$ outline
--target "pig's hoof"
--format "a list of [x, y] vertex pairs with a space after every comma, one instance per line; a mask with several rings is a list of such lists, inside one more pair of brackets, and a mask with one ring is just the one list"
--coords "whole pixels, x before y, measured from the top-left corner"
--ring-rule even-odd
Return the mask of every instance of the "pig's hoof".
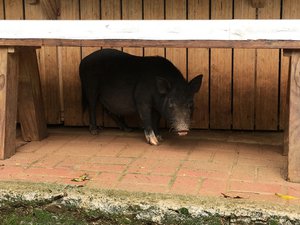
[[145, 136], [148, 143], [152, 145], [158, 145], [159, 143], [159, 142], [153, 131], [147, 132], [145, 130]]

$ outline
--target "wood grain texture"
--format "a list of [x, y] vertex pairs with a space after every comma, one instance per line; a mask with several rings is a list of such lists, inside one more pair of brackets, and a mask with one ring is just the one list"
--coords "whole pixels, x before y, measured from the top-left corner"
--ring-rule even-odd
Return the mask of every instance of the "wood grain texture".
[[[288, 106], [287, 103], [287, 93], [289, 66], [289, 58], [282, 55], [281, 53], [281, 57], [280, 59], [281, 63], [280, 84], [280, 109], [279, 126], [280, 130], [284, 130], [287, 122], [286, 117], [286, 110]], [[300, 5], [298, 0], [285, 0], [284, 2], [283, 0], [282, 11], [282, 19], [299, 19], [300, 17]]]
[[0, 1], [0, 19], [3, 20], [4, 18], [4, 3], [3, 5], [4, 1]]
[[[166, 6], [165, 11], [166, 15], [165, 16], [167, 20], [184, 20], [187, 18], [186, 11], [186, 1], [184, 0], [166, 0], [165, 2]], [[184, 48], [166, 48], [166, 58], [170, 60], [181, 72], [186, 79], [187, 76], [187, 60], [186, 62], [187, 50]]]
[[10, 157], [15, 154], [16, 142], [16, 129], [17, 107], [18, 79], [18, 75], [19, 71], [18, 66], [19, 66], [18, 59], [18, 54], [14, 52], [10, 53], [8, 48], [0, 47], [0, 159], [5, 159]]
[[[98, 0], [90, 0], [88, 1], [84, 0], [80, 0], [80, 16], [81, 20], [99, 20], [100, 18], [100, 1]], [[95, 51], [96, 51], [102, 48], [96, 47], [82, 47], [81, 57], [83, 58]], [[103, 109], [100, 104], [98, 104], [97, 111], [97, 125], [102, 127], [103, 125]], [[87, 109], [84, 113], [83, 118], [83, 122], [86, 126], [87, 125], [89, 124], [88, 113]]]
[[[256, 97], [255, 104], [255, 128], [258, 130], [277, 130], [278, 126], [278, 103], [279, 91], [278, 86], [279, 72], [279, 50], [257, 49], [257, 62], [256, 91], [255, 95]], [[258, 19], [276, 19], [280, 18], [280, 0], [275, 0], [273, 1], [267, 1], [267, 2], [264, 8], [258, 9]]]
[[[156, 20], [158, 19], [163, 20], [164, 18], [164, 0], [144, 0], [143, 2], [144, 20]], [[154, 56], [158, 55], [164, 57], [165, 55], [165, 49], [163, 48], [158, 48], [152, 47], [154, 48], [144, 48], [144, 55], [147, 56]]]
[[289, 117], [288, 144], [288, 180], [295, 182], [300, 182], [300, 138], [299, 140], [300, 134], [300, 104], [299, 100], [300, 96], [300, 51], [293, 51], [291, 58], [291, 70], [290, 68], [291, 73], [289, 99], [289, 106], [290, 104], [289, 113]]
[[[62, 78], [63, 94], [63, 100], [64, 122], [65, 125], [70, 125], [75, 126], [83, 124], [82, 119], [81, 92], [81, 88], [80, 83], [79, 74], [78, 70], [81, 58], [81, 47], [62, 47], [60, 54], [60, 73]], [[79, 1], [75, 0], [65, 0], [61, 2], [61, 19], [70, 20], [79, 19]]]
[[26, 141], [38, 141], [43, 139], [48, 136], [47, 129], [47, 125], [45, 117], [44, 106], [42, 96], [40, 81], [37, 58], [35, 48], [25, 47], [21, 47], [18, 49], [19, 59], [19, 79], [18, 102], [18, 109], [19, 117], [23, 139]]
[[[121, 1], [119, 0], [102, 0], [101, 3], [101, 19], [104, 20], [119, 20], [122, 18], [121, 11]], [[103, 113], [103, 126], [106, 127], [117, 127], [116, 123], [112, 120], [110, 116], [109, 116], [105, 113]], [[121, 45], [119, 48], [112, 45], [110, 46], [104, 46], [110, 48], [112, 48], [110, 47], [120, 50], [122, 50]]]
[[[158, 20], [163, 20], [165, 15], [164, 14], [164, 0], [144, 0], [143, 3], [144, 20], [155, 20], [160, 19]], [[145, 48], [144, 49], [144, 56], [158, 56], [165, 57], [165, 48], [161, 47], [147, 47]], [[161, 119], [160, 123], [160, 127], [163, 128], [167, 127], [166, 126], [166, 121], [163, 119]]]
[[[61, 111], [60, 98], [59, 70], [58, 65], [58, 51], [57, 47], [45, 46], [37, 50], [37, 54], [38, 58], [40, 79], [43, 96], [44, 107], [45, 111], [46, 120], [48, 124], [60, 124], [61, 122], [60, 113]], [[39, 4], [25, 4], [25, 18], [28, 20], [41, 20], [49, 18], [42, 6], [42, 2]]]
[[4, 0], [5, 6], [5, 19], [16, 20], [20, 20], [24, 19], [23, 10], [23, 0]]
[[[199, 74], [203, 74], [202, 86], [199, 92], [195, 96], [194, 103], [195, 101], [195, 108], [192, 121], [191, 128], [201, 128], [205, 129], [209, 128], [209, 49], [205, 48], [188, 48], [188, 80], [192, 79]], [[188, 19], [209, 19], [209, 0], [190, 0], [188, 10]]]
[[[254, 130], [254, 119], [255, 97], [255, 84], [256, 64], [255, 66], [256, 58], [256, 50], [252, 49], [234, 49], [233, 80], [233, 129], [250, 130]], [[256, 19], [256, 9], [251, 7], [249, 1], [236, 0], [234, 6], [234, 15], [235, 19]]]
[[[212, 48], [211, 51], [211, 61], [210, 68], [211, 66], [210, 87], [211, 92], [210, 95], [210, 128], [215, 129], [231, 129], [232, 119], [231, 107], [232, 103], [231, 101], [232, 95], [232, 81], [232, 49], [220, 49]], [[212, 0], [211, 4], [212, 6], [211, 11], [211, 15], [212, 19], [232, 19], [232, 1], [220, 0]]]

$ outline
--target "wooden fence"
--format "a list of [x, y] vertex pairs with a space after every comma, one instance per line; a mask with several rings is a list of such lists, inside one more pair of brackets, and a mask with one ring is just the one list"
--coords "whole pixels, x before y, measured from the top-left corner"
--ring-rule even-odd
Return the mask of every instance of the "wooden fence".
[[[281, 50], [251, 49], [202, 49], [168, 48], [158, 47], [156, 48], [123, 48], [123, 51], [138, 55], [160, 55], [169, 59], [179, 68], [186, 78], [190, 79], [201, 73], [204, 75], [204, 81], [200, 93], [196, 96], [193, 128], [212, 129], [267, 130], [280, 130], [284, 129], [288, 68], [288, 58], [283, 57]], [[261, 8], [254, 8], [251, 0], [60, 0], [0, 0], [0, 19], [99, 19], [281, 19], [287, 19], [300, 18], [300, 0], [265, 0], [265, 5]], [[68, 126], [79, 126], [87, 123], [87, 115], [83, 116], [81, 105], [81, 93], [78, 68], [81, 59], [98, 48], [86, 47], [44, 47], [38, 51], [42, 88], [47, 120], [49, 124], [58, 124], [63, 123]], [[115, 125], [100, 109], [98, 119], [100, 125], [110, 127]], [[134, 126], [139, 125], [134, 118], [128, 118], [130, 125]]]

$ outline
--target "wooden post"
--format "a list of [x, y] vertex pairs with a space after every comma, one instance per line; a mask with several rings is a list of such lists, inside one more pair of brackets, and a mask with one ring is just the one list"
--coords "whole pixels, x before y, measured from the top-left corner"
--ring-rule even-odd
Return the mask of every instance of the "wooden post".
[[5, 47], [0, 47], [0, 159], [5, 159], [10, 157], [15, 154], [16, 126], [17, 104], [18, 77], [18, 56], [13, 49]]
[[292, 182], [300, 182], [300, 51], [294, 50], [291, 54], [290, 68], [289, 87], [289, 99], [288, 103], [289, 107], [287, 111], [288, 115], [288, 127], [285, 131], [285, 141], [284, 139], [285, 147], [285, 152], [288, 152], [288, 180]]
[[41, 140], [47, 136], [47, 130], [41, 90], [37, 59], [36, 54], [35, 48], [31, 47], [19, 47], [19, 58], [20, 62], [19, 66], [20, 70], [19, 79], [19, 85], [18, 108], [19, 118], [21, 126], [22, 134], [25, 141], [33, 141]]

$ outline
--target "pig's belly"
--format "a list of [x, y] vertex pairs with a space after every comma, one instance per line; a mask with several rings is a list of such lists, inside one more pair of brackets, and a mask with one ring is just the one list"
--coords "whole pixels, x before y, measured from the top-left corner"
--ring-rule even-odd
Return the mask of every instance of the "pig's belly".
[[109, 111], [117, 115], [128, 115], [136, 113], [136, 108], [132, 93], [126, 92], [122, 92], [121, 90], [111, 93], [104, 93], [100, 96], [100, 100], [104, 107]]

